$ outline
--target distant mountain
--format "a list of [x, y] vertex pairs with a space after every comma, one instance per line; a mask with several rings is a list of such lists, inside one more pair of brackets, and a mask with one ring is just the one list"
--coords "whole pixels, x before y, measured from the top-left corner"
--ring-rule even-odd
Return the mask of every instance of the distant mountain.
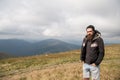
[[49, 53], [53, 53], [66, 51], [75, 49], [79, 49], [80, 47], [80, 46], [73, 44], [68, 43], [60, 40], [54, 39], [49, 39], [33, 43], [28, 42], [24, 40], [14, 39], [3, 39], [1, 40], [0, 41], [0, 52], [2, 52], [6, 53], [10, 55], [19, 56], [27, 56], [39, 54]]
[[62, 41], [54, 39], [46, 39], [48, 40], [44, 40], [33, 44], [34, 50], [40, 53], [53, 53], [58, 52], [71, 50], [80, 48], [81, 47], [73, 44], [72, 44]]
[[29, 44], [32, 44], [28, 42], [23, 40], [15, 39], [3, 39], [1, 40], [0, 41], [0, 52], [3, 52], [11, 55], [18, 56], [26, 55], [26, 54], [28, 51], [29, 46], [32, 46]]

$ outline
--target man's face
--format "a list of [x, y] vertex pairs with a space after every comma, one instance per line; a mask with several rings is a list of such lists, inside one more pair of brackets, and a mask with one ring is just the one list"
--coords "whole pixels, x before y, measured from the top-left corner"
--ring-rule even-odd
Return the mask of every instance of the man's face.
[[90, 34], [92, 36], [94, 34], [94, 30], [93, 32], [92, 28], [88, 28], [87, 31], [86, 29], [88, 37]]
[[90, 39], [93, 37], [94, 31], [93, 32], [92, 28], [88, 28], [86, 31], [87, 33], [87, 38]]

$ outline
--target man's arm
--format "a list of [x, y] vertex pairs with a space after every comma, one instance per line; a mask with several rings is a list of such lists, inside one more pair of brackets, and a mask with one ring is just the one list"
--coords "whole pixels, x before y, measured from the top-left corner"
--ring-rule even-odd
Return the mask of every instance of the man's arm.
[[97, 65], [99, 65], [103, 59], [104, 55], [104, 43], [102, 38], [100, 38], [98, 39], [98, 43], [99, 53], [98, 58], [95, 63]]
[[80, 58], [81, 62], [84, 62], [85, 60], [85, 52], [86, 54], [85, 45], [85, 40], [83, 40], [81, 48], [81, 53]]

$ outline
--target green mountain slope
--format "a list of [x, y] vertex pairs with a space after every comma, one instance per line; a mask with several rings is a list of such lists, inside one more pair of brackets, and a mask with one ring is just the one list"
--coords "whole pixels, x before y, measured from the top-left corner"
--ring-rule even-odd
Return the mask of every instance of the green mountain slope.
[[79, 49], [80, 47], [80, 46], [73, 44], [65, 42], [60, 40], [54, 39], [48, 39], [37, 42], [31, 43], [24, 40], [14, 39], [0, 39], [0, 52], [3, 52], [9, 54], [7, 55], [12, 55], [17, 57], [20, 56], [29, 56], [47, 53], [53, 53], [66, 51], [70, 50]]

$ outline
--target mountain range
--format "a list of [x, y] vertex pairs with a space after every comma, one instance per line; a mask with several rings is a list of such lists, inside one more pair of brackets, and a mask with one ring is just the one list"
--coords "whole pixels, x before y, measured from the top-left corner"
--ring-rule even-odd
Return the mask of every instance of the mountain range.
[[80, 46], [66, 42], [60, 40], [54, 39], [48, 39], [32, 43], [24, 40], [14, 39], [1, 39], [0, 42], [0, 53], [4, 53], [12, 56], [17, 56], [15, 57], [20, 56], [28, 56], [41, 54], [45, 54], [54, 53], [66, 51], [77, 49], [81, 48], [80, 47]]

